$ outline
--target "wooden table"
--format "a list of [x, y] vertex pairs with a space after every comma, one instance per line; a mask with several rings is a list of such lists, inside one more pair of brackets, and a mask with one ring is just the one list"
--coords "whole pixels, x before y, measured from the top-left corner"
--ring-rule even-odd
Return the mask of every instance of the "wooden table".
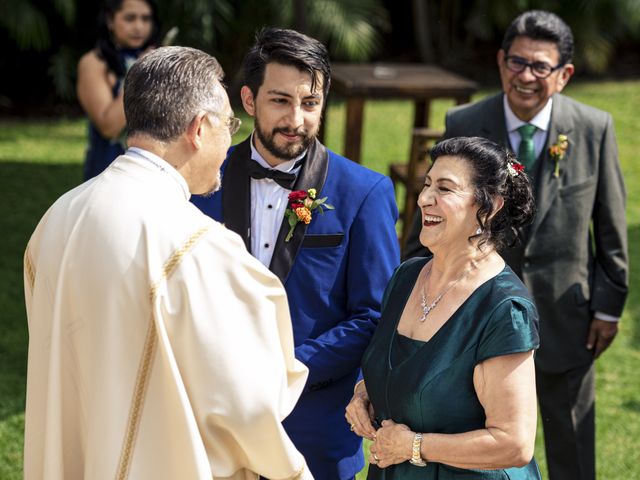
[[418, 64], [348, 64], [334, 63], [332, 67], [332, 81], [331, 90], [346, 98], [346, 116], [344, 156], [359, 163], [361, 159], [361, 147], [364, 105], [365, 100], [395, 98], [413, 100], [415, 105], [414, 120], [414, 127], [429, 127], [429, 118], [430, 100], [438, 98], [454, 98], [457, 104], [469, 103], [471, 95], [478, 89], [476, 83], [434, 65]]

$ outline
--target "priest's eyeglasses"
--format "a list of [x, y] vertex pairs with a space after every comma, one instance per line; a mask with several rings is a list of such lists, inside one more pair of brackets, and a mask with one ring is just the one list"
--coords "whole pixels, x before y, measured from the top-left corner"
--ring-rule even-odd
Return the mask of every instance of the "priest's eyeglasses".
[[539, 79], [544, 79], [550, 76], [555, 71], [561, 68], [565, 64], [559, 64], [554, 67], [545, 62], [527, 62], [524, 58], [517, 56], [506, 56], [504, 59], [507, 69], [515, 73], [522, 73], [528, 66], [530, 69], [532, 74]]
[[217, 112], [207, 111], [207, 114], [213, 115], [221, 120], [228, 128], [231, 136], [238, 132], [241, 125], [241, 120], [236, 117], [224, 115]]

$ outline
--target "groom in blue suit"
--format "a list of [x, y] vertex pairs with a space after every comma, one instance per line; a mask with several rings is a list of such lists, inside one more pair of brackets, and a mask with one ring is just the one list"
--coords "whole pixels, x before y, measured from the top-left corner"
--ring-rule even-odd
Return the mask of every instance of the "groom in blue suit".
[[[287, 291], [293, 325], [296, 357], [310, 369], [307, 386], [296, 407], [284, 423], [286, 430], [305, 458], [316, 480], [351, 480], [364, 465], [360, 439], [351, 432], [343, 414], [359, 374], [361, 357], [377, 325], [383, 291], [399, 261], [399, 251], [395, 228], [397, 213], [393, 188], [389, 179], [330, 151], [316, 139], [332, 76], [327, 50], [320, 42], [294, 31], [270, 28], [260, 31], [244, 62], [244, 85], [241, 91], [242, 104], [255, 123], [252, 135], [231, 150], [223, 167], [223, 189], [209, 198], [196, 197], [192, 200], [201, 210], [239, 234], [244, 240], [248, 250], [281, 279]], [[290, 207], [303, 207], [304, 199], [289, 199], [292, 190], [303, 196], [311, 189], [317, 192], [316, 199], [324, 198], [334, 209], [299, 210], [300, 218]]]

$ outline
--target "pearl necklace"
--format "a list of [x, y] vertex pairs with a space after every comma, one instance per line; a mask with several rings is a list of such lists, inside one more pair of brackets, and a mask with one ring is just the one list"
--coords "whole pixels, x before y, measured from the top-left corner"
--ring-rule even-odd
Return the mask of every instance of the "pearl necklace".
[[426, 275], [425, 281], [422, 290], [421, 295], [422, 299], [421, 302], [422, 314], [418, 321], [423, 322], [426, 320], [427, 316], [437, 305], [446, 293], [450, 290], [465, 277], [469, 274], [474, 267], [472, 266], [464, 271], [456, 280], [437, 296], [433, 302], [429, 303], [427, 302], [427, 298], [424, 291], [424, 285], [426, 287], [427, 279], [430, 278], [432, 267], [432, 263], [430, 263], [429, 270]]

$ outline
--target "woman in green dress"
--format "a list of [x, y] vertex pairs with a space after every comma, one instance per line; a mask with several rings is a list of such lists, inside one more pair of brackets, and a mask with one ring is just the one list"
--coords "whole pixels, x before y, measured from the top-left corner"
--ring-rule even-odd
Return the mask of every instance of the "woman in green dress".
[[539, 346], [537, 310], [528, 292], [497, 251], [515, 242], [518, 230], [531, 222], [534, 208], [530, 182], [512, 153], [487, 139], [475, 138], [453, 138], [437, 144], [430, 153], [433, 161], [418, 201], [424, 219], [420, 239], [434, 256], [409, 260], [397, 269], [385, 292], [381, 322], [363, 358], [363, 381], [357, 384], [345, 416], [355, 433], [372, 440], [368, 479], [382, 480], [439, 479], [540, 479], [540, 475], [533, 456], [537, 414], [533, 352]]

